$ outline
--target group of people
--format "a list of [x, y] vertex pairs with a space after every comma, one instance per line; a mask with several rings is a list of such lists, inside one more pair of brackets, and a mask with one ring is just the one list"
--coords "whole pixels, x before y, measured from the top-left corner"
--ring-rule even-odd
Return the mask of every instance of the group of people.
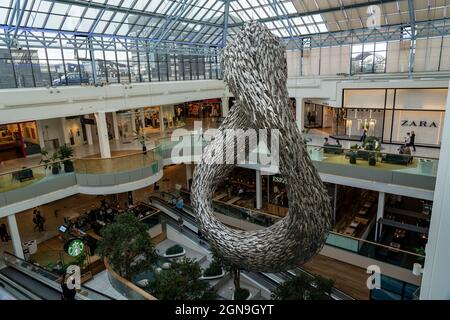
[[34, 209], [33, 214], [33, 222], [35, 226], [34, 225], [34, 230], [38, 229], [38, 231], [45, 231], [44, 227], [45, 221], [45, 219], [41, 214], [40, 210]]
[[413, 148], [414, 152], [416, 151], [415, 144], [415, 135], [414, 131], [412, 131], [410, 132], [412, 133], [408, 132], [404, 140], [404, 143], [398, 150], [400, 154], [411, 154], [411, 148]]

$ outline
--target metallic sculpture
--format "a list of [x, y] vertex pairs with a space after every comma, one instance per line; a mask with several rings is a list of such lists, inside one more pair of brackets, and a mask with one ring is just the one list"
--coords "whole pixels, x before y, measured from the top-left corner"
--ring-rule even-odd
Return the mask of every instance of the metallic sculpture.
[[[289, 97], [286, 84], [287, 78], [287, 67], [284, 48], [276, 37], [264, 26], [256, 22], [251, 22], [246, 24], [236, 36], [224, 49], [222, 55], [222, 66], [225, 81], [236, 98], [236, 103], [218, 130], [245, 128], [278, 128], [280, 133], [280, 173], [286, 181], [289, 208], [287, 216], [266, 229], [254, 231], [241, 231], [226, 227], [214, 216], [212, 204], [213, 195], [217, 186], [232, 170], [235, 165], [199, 163], [194, 173], [192, 191], [192, 201], [201, 229], [214, 249], [218, 251], [226, 261], [247, 270], [271, 272], [289, 269], [308, 260], [320, 250], [324, 243], [330, 227], [331, 206], [328, 194], [309, 156], [289, 106]], [[214, 149], [220, 141], [212, 140], [205, 150], [206, 157], [215, 157], [210, 151]], [[225, 145], [235, 141], [225, 141]]]

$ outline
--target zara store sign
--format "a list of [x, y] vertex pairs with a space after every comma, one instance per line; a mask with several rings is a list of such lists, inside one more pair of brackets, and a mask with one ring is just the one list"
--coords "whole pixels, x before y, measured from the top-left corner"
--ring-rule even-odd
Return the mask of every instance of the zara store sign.
[[427, 121], [409, 120], [401, 120], [401, 126], [406, 127], [421, 127], [438, 128], [438, 126], [435, 121]]

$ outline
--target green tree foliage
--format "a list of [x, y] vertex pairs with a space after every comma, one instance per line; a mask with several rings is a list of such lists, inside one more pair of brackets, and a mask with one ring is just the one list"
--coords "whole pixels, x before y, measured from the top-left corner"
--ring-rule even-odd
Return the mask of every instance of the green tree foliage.
[[150, 237], [147, 232], [148, 228], [147, 224], [141, 223], [133, 214], [127, 213], [117, 217], [113, 223], [105, 227], [101, 232], [103, 237], [97, 248], [96, 253], [109, 262], [114, 270], [123, 277], [130, 280], [136, 275], [146, 270], [152, 269], [157, 259], [157, 255]]
[[150, 285], [150, 289], [153, 295], [162, 300], [194, 300], [213, 299], [217, 296], [211, 289], [207, 281], [199, 280], [201, 273], [201, 269], [198, 262], [188, 258], [184, 258], [184, 259], [172, 262], [170, 269], [162, 269], [159, 273], [155, 273], [155, 280]]
[[212, 252], [213, 258], [214, 263], [219, 264], [223, 267], [224, 270], [232, 274], [233, 276], [233, 282], [236, 290], [240, 289], [240, 273], [241, 269], [238, 265], [231, 263], [222, 257], [216, 250], [212, 249], [211, 248]]
[[298, 274], [297, 276], [286, 281], [278, 285], [276, 289], [272, 293], [272, 299], [277, 300], [329, 300], [332, 288], [334, 284], [333, 280], [324, 278], [319, 276], [314, 277], [304, 274]]

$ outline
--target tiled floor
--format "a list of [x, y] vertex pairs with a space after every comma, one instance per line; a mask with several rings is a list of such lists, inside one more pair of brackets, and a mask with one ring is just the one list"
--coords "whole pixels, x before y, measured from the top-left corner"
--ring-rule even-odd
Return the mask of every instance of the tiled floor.
[[107, 271], [105, 270], [95, 275], [93, 279], [85, 283], [85, 286], [107, 295], [117, 300], [129, 300], [113, 288], [109, 281]]
[[[40, 154], [27, 157], [26, 159], [17, 159], [0, 162], [0, 174], [2, 173], [13, 171], [21, 168], [39, 165], [41, 158]], [[142, 148], [138, 140], [135, 138], [131, 138], [118, 140], [110, 140], [110, 145], [111, 151], [132, 150], [140, 151]], [[83, 145], [74, 147], [75, 151], [75, 157], [82, 158], [100, 154], [100, 149], [98, 143], [95, 143], [91, 145]], [[203, 120], [199, 119], [187, 119], [186, 124], [182, 129], [187, 130], [194, 130], [196, 127], [194, 122], [199, 121], [203, 130], [204, 131], [211, 128], [217, 128], [217, 123], [215, 118], [208, 118]], [[152, 133], [147, 135], [146, 145], [148, 150], [154, 148], [157, 141], [163, 138], [170, 138], [174, 130], [167, 130], [163, 133]], [[180, 132], [175, 132], [175, 134], [180, 134]]]

